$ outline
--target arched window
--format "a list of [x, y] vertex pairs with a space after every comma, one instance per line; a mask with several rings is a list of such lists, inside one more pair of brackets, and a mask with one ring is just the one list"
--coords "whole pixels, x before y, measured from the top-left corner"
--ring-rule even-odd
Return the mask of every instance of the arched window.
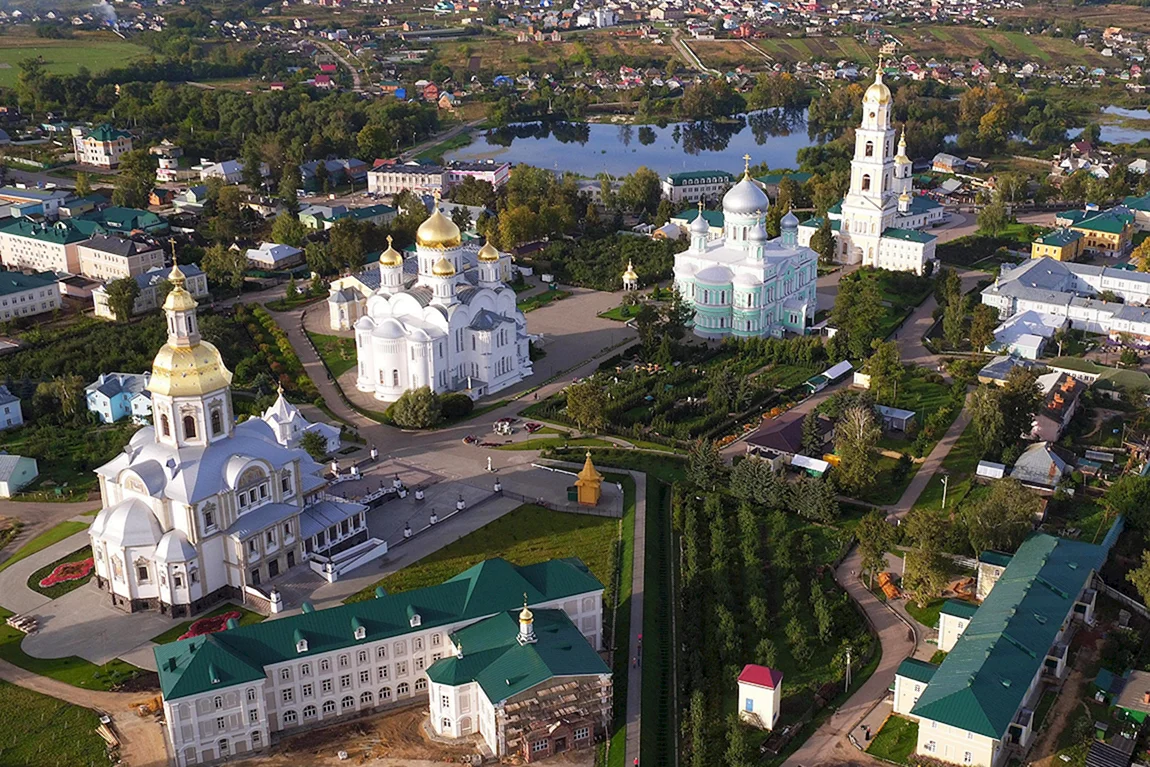
[[222, 417], [220, 412], [218, 409], [214, 409], [211, 413], [211, 429], [213, 435], [219, 435], [222, 431]]
[[420, 678], [415, 681], [414, 686], [415, 691], [421, 691], [426, 690], [427, 686], [427, 680], [424, 678]]
[[865, 145], [865, 157], [872, 157], [874, 153], [874, 143], [871, 141], [867, 141]]
[[191, 415], [187, 415], [183, 417], [183, 426], [185, 438], [192, 439], [196, 438], [196, 425], [194, 417]]
[[219, 755], [223, 756], [227, 754], [229, 750], [228, 740], [226, 738], [218, 740]]
[[252, 748], [258, 748], [261, 744], [261, 733], [258, 731], [253, 731], [251, 735]]
[[382, 701], [390, 700], [392, 692], [390, 687], [383, 687], [379, 692], [379, 699], [382, 703]]
[[366, 691], [361, 694], [360, 698], [360, 702], [361, 706], [369, 706], [373, 705], [373, 693], [370, 691]]
[[461, 734], [465, 735], [471, 733], [471, 721], [470, 717], [465, 716], [460, 719], [459, 725]]
[[349, 695], [344, 697], [341, 701], [341, 709], [346, 710], [354, 706], [355, 702], [353, 697]]
[[283, 722], [286, 724], [292, 724], [296, 723], [297, 719], [297, 713], [293, 710], [286, 710], [283, 715]]
[[392, 370], [392, 384], [395, 388], [399, 386], [399, 374], [398, 370]]
[[396, 692], [398, 696], [406, 696], [409, 692], [409, 685], [405, 682], [398, 684]]
[[869, 191], [871, 187], [871, 179], [869, 175], [863, 175], [861, 182], [861, 191]]
[[163, 436], [170, 436], [170, 424], [168, 416], [166, 414], [162, 414], [160, 419], [161, 431]]
[[322, 707], [322, 712], [325, 714], [330, 714], [336, 712], [336, 704], [334, 700], [328, 700], [323, 702]]
[[441, 726], [443, 730], [450, 730], [452, 725], [451, 724], [451, 720], [448, 718], [443, 718], [441, 722]]
[[317, 708], [313, 705], [307, 705], [303, 710], [302, 715], [305, 720], [315, 718], [317, 714]]

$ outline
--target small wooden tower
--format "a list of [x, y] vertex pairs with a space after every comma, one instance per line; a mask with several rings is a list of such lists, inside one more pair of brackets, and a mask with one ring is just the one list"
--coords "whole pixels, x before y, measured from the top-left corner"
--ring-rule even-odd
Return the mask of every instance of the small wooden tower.
[[590, 450], [586, 454], [585, 465], [578, 475], [575, 484], [577, 491], [577, 499], [579, 504], [593, 506], [597, 505], [600, 499], [603, 477], [595, 468], [592, 462]]

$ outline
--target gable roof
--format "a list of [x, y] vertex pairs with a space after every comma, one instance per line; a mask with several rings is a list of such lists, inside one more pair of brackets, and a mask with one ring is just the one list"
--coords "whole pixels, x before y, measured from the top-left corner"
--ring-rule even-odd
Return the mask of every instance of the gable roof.
[[978, 605], [974, 603], [962, 600], [952, 598], [947, 600], [943, 605], [940, 612], [949, 615], [960, 618], [967, 619], [971, 618], [977, 611]]
[[1133, 223], [1133, 215], [1111, 211], [1107, 211], [1078, 221], [1072, 228], [1114, 234], [1118, 234], [1122, 232]]
[[1029, 685], [1041, 667], [1077, 597], [1108, 556], [1109, 542], [1099, 545], [1057, 538], [1046, 534], [1034, 534], [1023, 542], [912, 710], [910, 714], [996, 739], [1004, 739], [1008, 728], [1025, 697]]
[[928, 684], [930, 683], [939, 666], [928, 662], [912, 658], [907, 658], [901, 662], [896, 672], [896, 675], [912, 679], [912, 680]]
[[451, 641], [463, 650], [463, 657], [449, 656], [436, 661], [426, 671], [433, 682], [455, 686], [473, 681], [479, 684], [490, 701], [499, 703], [557, 676], [577, 676], [611, 674], [610, 670], [595, 650], [561, 609], [533, 610], [533, 627], [537, 642], [520, 644], [517, 637], [519, 632], [518, 610], [502, 612], [452, 633]]
[[45, 272], [29, 274], [13, 271], [0, 271], [0, 295], [9, 295], [15, 293], [42, 288], [55, 284], [58, 280], [57, 276], [51, 272]]
[[[405, 635], [412, 631], [411, 614], [420, 614], [422, 629], [489, 617], [495, 613], [521, 607], [524, 593], [531, 605], [604, 589], [602, 585], [579, 559], [558, 559], [520, 567], [498, 557], [480, 563], [438, 585], [237, 628], [210, 635], [161, 645], [154, 648], [163, 695], [167, 700], [194, 695], [264, 677], [264, 666], [325, 653], [370, 641]], [[355, 640], [353, 621], [367, 629], [365, 640]], [[296, 651], [298, 639], [306, 639], [308, 649], [301, 654]], [[228, 678], [213, 683], [212, 666]]]

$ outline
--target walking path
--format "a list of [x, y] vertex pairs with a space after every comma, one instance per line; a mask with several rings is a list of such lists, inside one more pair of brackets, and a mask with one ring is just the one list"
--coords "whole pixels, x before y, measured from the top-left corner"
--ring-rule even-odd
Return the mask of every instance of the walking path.
[[861, 754], [847, 741], [847, 736], [867, 714], [884, 705], [882, 701], [894, 679], [898, 665], [915, 651], [916, 645], [913, 631], [889, 608], [868, 591], [855, 574], [861, 570], [861, 558], [856, 547], [835, 572], [835, 579], [862, 609], [878, 638], [882, 651], [878, 667], [870, 677], [784, 764], [789, 767], [803, 767], [836, 766], [859, 760]]
[[[638, 637], [642, 634], [643, 620], [645, 548], [646, 475], [638, 472], [629, 472], [635, 482], [636, 502], [632, 582], [630, 604], [629, 650], [633, 657], [641, 659]], [[626, 720], [626, 741], [624, 766], [637, 764], [640, 753], [642, 682], [642, 669], [640, 663], [633, 662], [629, 668], [627, 694]]]
[[899, 519], [908, 513], [939, 469], [970, 422], [971, 416], [965, 405], [954, 422], [934, 447], [908, 485], [897, 504], [893, 508], [888, 516]]

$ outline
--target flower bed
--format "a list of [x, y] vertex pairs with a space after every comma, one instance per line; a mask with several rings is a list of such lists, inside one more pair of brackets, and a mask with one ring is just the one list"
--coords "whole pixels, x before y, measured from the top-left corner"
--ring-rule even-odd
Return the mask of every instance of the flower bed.
[[225, 629], [229, 619], [241, 620], [242, 615], [239, 611], [230, 611], [219, 615], [202, 618], [192, 623], [188, 631], [177, 638], [180, 640], [221, 631]]
[[79, 561], [63, 563], [55, 567], [51, 573], [39, 581], [40, 588], [48, 588], [63, 583], [87, 578], [91, 573], [94, 566], [94, 560], [90, 557]]

